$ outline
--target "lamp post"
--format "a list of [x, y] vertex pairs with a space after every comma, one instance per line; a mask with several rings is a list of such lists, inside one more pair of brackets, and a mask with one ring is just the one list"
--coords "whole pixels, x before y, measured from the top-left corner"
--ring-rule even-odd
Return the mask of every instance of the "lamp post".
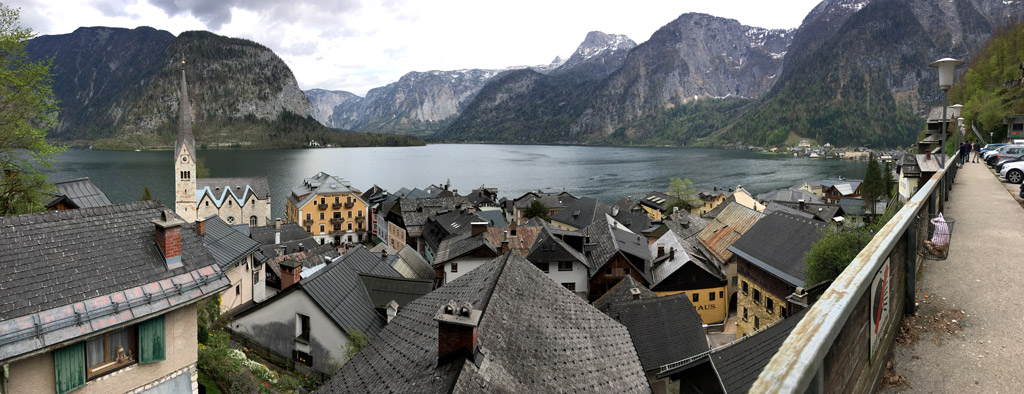
[[945, 167], [945, 139], [947, 131], [947, 126], [948, 120], [947, 116], [948, 92], [952, 85], [953, 81], [955, 68], [963, 64], [963, 61], [950, 58], [944, 58], [935, 61], [929, 64], [930, 67], [938, 69], [939, 77], [939, 85], [944, 95], [942, 118], [942, 127], [940, 139], [940, 153], [939, 158], [940, 162], [940, 166]]
[[963, 142], [962, 137], [960, 130], [962, 128], [962, 124], [963, 118], [961, 117], [963, 105], [959, 104], [955, 104], [948, 107], [952, 110], [950, 117], [957, 117], [957, 126], [952, 130], [955, 136], [956, 146], [956, 156], [959, 157], [959, 150], [960, 146]]

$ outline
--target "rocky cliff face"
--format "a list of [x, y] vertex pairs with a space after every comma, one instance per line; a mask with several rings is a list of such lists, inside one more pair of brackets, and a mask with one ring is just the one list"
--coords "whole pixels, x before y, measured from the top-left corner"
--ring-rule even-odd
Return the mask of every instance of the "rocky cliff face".
[[576, 73], [585, 78], [600, 78], [608, 75], [620, 68], [630, 50], [636, 47], [636, 43], [624, 35], [608, 34], [597, 31], [591, 31], [570, 58], [553, 71], [554, 74]]
[[345, 91], [335, 91], [320, 89], [305, 90], [304, 93], [311, 103], [312, 109], [312, 116], [319, 122], [326, 125], [330, 116], [332, 115], [336, 106], [352, 101], [360, 101], [362, 98], [352, 93]]

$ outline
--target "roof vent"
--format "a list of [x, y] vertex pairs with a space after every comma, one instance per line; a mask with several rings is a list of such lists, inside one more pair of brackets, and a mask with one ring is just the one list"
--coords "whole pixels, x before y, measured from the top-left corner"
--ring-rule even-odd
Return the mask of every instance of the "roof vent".
[[639, 288], [635, 287], [634, 287], [630, 289], [631, 298], [634, 300], [638, 300], [641, 296], [641, 292]]

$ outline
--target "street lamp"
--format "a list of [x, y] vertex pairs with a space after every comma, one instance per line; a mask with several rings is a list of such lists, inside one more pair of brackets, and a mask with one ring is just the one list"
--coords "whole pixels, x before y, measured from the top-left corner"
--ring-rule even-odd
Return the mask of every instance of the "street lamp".
[[965, 63], [960, 60], [949, 58], [943, 58], [929, 64], [930, 67], [938, 69], [939, 75], [939, 85], [944, 94], [942, 121], [942, 127], [940, 139], [940, 166], [945, 167], [945, 139], [947, 131], [947, 117], [948, 91], [951, 87], [953, 82], [955, 68]]
[[955, 135], [956, 146], [957, 151], [959, 151], [959, 148], [963, 141], [961, 136], [963, 118], [961, 117], [963, 105], [961, 104], [955, 104], [948, 107], [954, 111], [949, 116], [957, 116], [957, 127], [953, 131]]

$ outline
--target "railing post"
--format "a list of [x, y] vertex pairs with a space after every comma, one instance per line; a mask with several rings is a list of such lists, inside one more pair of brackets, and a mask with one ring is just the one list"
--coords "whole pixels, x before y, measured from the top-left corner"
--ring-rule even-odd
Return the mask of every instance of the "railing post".
[[917, 258], [917, 229], [919, 217], [912, 220], [905, 234], [906, 249], [905, 274], [906, 278], [904, 303], [905, 307], [904, 313], [907, 315], [913, 315], [916, 310], [916, 280]]

